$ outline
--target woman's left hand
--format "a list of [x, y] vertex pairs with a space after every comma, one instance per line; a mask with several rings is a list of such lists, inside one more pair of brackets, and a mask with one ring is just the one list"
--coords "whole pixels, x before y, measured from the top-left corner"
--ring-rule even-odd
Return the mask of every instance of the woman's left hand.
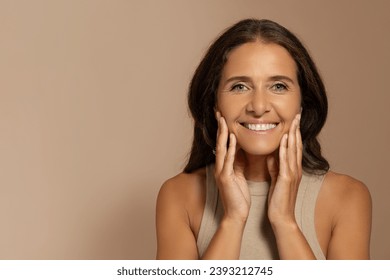
[[268, 217], [274, 229], [281, 226], [296, 224], [295, 215], [295, 207], [297, 194], [302, 175], [302, 143], [299, 125], [300, 121], [300, 114], [298, 114], [293, 121], [288, 134], [285, 134], [282, 138], [279, 150], [279, 162], [276, 153], [269, 156], [267, 160], [268, 169], [271, 177], [271, 185], [268, 197]]

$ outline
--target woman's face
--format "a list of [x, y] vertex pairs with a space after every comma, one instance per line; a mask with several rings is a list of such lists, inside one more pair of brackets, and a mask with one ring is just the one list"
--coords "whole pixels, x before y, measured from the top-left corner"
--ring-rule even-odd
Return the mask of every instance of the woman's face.
[[225, 119], [230, 132], [235, 134], [239, 146], [246, 152], [253, 155], [267, 155], [275, 151], [279, 146], [282, 136], [287, 133], [294, 118], [300, 111], [301, 95], [297, 77], [297, 65], [286, 49], [276, 44], [257, 42], [246, 43], [234, 49], [229, 53], [227, 61], [223, 69], [217, 95], [217, 109]]

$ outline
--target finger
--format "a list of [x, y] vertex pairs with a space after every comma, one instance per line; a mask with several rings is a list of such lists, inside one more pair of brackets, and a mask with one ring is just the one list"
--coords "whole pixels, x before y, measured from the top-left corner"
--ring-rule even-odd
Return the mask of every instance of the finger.
[[281, 176], [285, 177], [289, 174], [288, 169], [288, 161], [287, 148], [288, 137], [289, 139], [288, 134], [284, 134], [282, 138], [279, 150], [279, 172], [278, 177]]
[[227, 148], [226, 148], [228, 133], [226, 124], [223, 117], [220, 117], [218, 121], [218, 130], [216, 148], [215, 172], [215, 173], [219, 175], [222, 171], [224, 164], [226, 153]]
[[294, 174], [296, 173], [297, 169], [297, 152], [296, 135], [296, 131], [298, 127], [298, 120], [297, 116], [296, 116], [293, 121], [289, 131], [288, 144], [288, 152], [287, 152], [289, 168], [292, 172]]
[[300, 119], [301, 115], [299, 113], [298, 118], [298, 125], [296, 131], [296, 138], [297, 160], [298, 174], [301, 175], [302, 173], [302, 153], [303, 147], [301, 135], [300, 128]]
[[216, 119], [218, 122], [221, 116], [221, 113], [218, 111], [216, 111], [215, 114]]
[[227, 151], [226, 158], [224, 164], [223, 170], [222, 172], [229, 175], [233, 173], [234, 171], [233, 165], [234, 165], [236, 149], [236, 139], [234, 134], [230, 132], [229, 137], [229, 147]]

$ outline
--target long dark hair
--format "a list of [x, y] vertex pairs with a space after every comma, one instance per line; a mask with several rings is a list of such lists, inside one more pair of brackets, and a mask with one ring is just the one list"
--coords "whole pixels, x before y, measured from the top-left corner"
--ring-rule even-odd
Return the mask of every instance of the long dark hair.
[[188, 105], [194, 121], [194, 133], [192, 146], [187, 165], [184, 167], [184, 172], [189, 173], [216, 161], [212, 151], [216, 144], [217, 124], [214, 113], [216, 102], [217, 91], [223, 67], [231, 50], [245, 43], [252, 42], [259, 40], [265, 43], [275, 43], [285, 48], [293, 58], [298, 68], [297, 76], [301, 91], [301, 105], [303, 109], [300, 124], [303, 146], [302, 167], [307, 173], [325, 173], [329, 168], [328, 162], [321, 154], [321, 148], [317, 138], [326, 120], [328, 108], [328, 104], [324, 85], [313, 61], [305, 48], [295, 35], [281, 25], [269, 20], [246, 19], [239, 22], [227, 29], [209, 48], [196, 70], [189, 87], [188, 96]]

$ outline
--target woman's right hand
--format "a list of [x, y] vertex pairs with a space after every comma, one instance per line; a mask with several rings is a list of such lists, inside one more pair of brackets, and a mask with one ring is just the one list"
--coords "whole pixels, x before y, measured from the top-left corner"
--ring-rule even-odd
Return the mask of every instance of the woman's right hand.
[[[201, 259], [239, 259], [240, 255], [242, 238], [250, 207], [250, 196], [248, 186], [244, 174], [245, 162], [245, 158], [242, 150], [238, 149], [235, 135], [229, 132], [225, 119], [217, 112], [218, 128], [216, 146], [215, 177], [224, 210], [224, 214], [216, 232], [213, 237], [207, 249]], [[227, 148], [228, 139], [229, 143]]]
[[[245, 158], [242, 150], [238, 149], [235, 135], [233, 133], [229, 133], [225, 119], [217, 111], [218, 126], [216, 152], [215, 171], [215, 177], [222, 201], [224, 209], [224, 219], [240, 222], [246, 222], [248, 216], [250, 207], [250, 194], [244, 174], [245, 162]], [[228, 139], [229, 137], [229, 144], [227, 148]]]

